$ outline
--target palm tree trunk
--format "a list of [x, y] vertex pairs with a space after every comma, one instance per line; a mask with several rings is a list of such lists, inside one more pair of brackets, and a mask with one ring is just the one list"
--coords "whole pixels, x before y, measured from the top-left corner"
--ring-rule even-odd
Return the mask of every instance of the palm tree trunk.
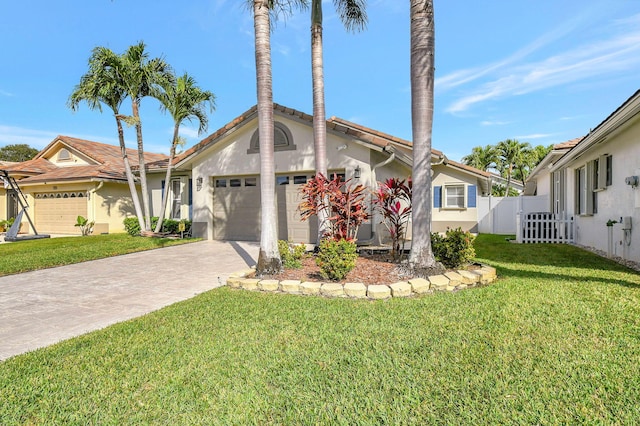
[[440, 271], [431, 247], [431, 222], [432, 216], [431, 205], [431, 155], [433, 112], [434, 74], [434, 27], [433, 0], [410, 0], [411, 10], [411, 78], [413, 161], [412, 236], [412, 246], [409, 260], [410, 266], [420, 275], [429, 275]]
[[178, 139], [179, 131], [179, 122], [174, 127], [173, 137], [170, 152], [165, 179], [165, 183], [162, 196], [162, 206], [159, 213], [158, 217], [158, 221], [154, 230], [155, 233], [159, 233], [161, 231], [168, 203], [168, 201], [172, 171], [172, 167], [173, 160], [175, 156], [176, 147]]
[[118, 135], [121, 152], [125, 169], [125, 172], [131, 195], [134, 208], [141, 229], [144, 229], [144, 219], [133, 175], [129, 161], [124, 138], [124, 134], [122, 124], [119, 117], [116, 116]]
[[270, 20], [268, 4], [268, 0], [254, 0], [255, 55], [257, 80], [257, 103], [259, 138], [260, 160], [261, 216], [261, 232], [259, 256], [256, 271], [258, 275], [278, 273], [283, 268], [277, 245], [277, 222], [275, 198], [275, 168], [273, 139], [274, 135], [272, 85], [272, 74], [270, 44]]
[[[314, 150], [315, 154], [315, 161], [316, 177], [320, 174], [327, 177], [326, 128], [326, 120], [324, 92], [323, 57], [322, 0], [313, 0], [312, 9], [311, 44], [312, 60], [313, 109]], [[328, 213], [325, 208], [319, 208], [317, 216], [318, 226], [317, 244], [327, 232]], [[322, 205], [326, 207], [327, 199], [319, 200]]]
[[144, 152], [142, 134], [142, 128], [140, 120], [138, 102], [134, 100], [132, 103], [132, 112], [135, 119], [135, 125], [138, 149], [139, 171], [141, 184], [141, 188], [144, 216], [144, 221], [145, 225], [143, 230], [147, 231], [151, 231], [151, 222], [150, 220], [151, 216], [148, 192], [148, 186], [146, 176], [146, 162], [144, 156]]

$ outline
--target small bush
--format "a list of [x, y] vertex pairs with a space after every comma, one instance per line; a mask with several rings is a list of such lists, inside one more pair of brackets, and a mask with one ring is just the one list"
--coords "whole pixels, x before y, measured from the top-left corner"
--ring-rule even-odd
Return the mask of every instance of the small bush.
[[315, 259], [323, 278], [330, 280], [338, 281], [342, 279], [355, 267], [357, 256], [355, 242], [342, 239], [337, 241], [332, 239], [325, 239], [320, 242], [318, 254]]
[[294, 245], [293, 244], [283, 240], [278, 240], [278, 247], [282, 262], [284, 269], [298, 269], [302, 267], [302, 263], [301, 261], [304, 256], [306, 252], [306, 247], [304, 244]]
[[[175, 220], [171, 219], [163, 219], [163, 225], [161, 231], [172, 234], [179, 234], [179, 223], [185, 223], [185, 232], [190, 231], [192, 221], [184, 219], [180, 221]], [[124, 226], [127, 233], [132, 236], [139, 236], [141, 230], [138, 221], [137, 217], [129, 217], [123, 220]], [[154, 230], [158, 220], [158, 217], [151, 217], [151, 229]]]
[[456, 229], [447, 229], [445, 236], [435, 233], [431, 235], [432, 248], [436, 259], [442, 263], [446, 268], [453, 269], [469, 263], [475, 256], [475, 250], [473, 246], [473, 242], [475, 238], [470, 232], [458, 228]]

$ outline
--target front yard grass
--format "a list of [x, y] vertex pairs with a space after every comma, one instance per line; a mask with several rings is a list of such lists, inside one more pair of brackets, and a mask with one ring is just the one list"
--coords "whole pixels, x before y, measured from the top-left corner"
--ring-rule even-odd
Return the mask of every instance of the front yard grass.
[[132, 237], [126, 233], [89, 236], [66, 237], [24, 241], [0, 244], [0, 276], [7, 275], [92, 260], [179, 244], [194, 241], [193, 239], [176, 239]]
[[220, 288], [139, 318], [0, 363], [0, 417], [2, 425], [27, 424], [570, 424], [634, 424], [640, 417], [640, 275], [621, 266], [575, 247], [560, 245], [514, 245], [499, 236], [481, 235], [475, 240], [478, 260], [496, 267], [501, 278], [490, 286], [453, 293], [441, 293], [420, 298], [367, 301], [258, 293]]

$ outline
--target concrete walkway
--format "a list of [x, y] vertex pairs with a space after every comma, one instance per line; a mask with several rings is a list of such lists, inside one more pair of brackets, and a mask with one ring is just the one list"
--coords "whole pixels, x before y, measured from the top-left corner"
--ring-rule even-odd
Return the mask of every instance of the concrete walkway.
[[4, 277], [0, 277], [0, 361], [4, 359], [139, 316], [220, 286], [231, 273], [244, 270], [256, 263], [259, 247], [258, 243], [204, 241], [43, 270]]

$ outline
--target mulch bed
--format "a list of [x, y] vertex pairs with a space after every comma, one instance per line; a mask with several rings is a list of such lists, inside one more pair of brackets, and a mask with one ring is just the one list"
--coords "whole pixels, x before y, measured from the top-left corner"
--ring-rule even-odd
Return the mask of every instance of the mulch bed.
[[[348, 273], [345, 279], [338, 282], [343, 283], [351, 282], [356, 283], [362, 283], [367, 285], [380, 284], [388, 284], [407, 279], [398, 268], [398, 264], [392, 262], [390, 256], [382, 254], [366, 255], [361, 254], [356, 261], [356, 267]], [[326, 281], [320, 274], [320, 268], [316, 265], [314, 256], [310, 255], [302, 259], [303, 268], [297, 269], [286, 269], [282, 273], [263, 278], [283, 280], [318, 281]]]

